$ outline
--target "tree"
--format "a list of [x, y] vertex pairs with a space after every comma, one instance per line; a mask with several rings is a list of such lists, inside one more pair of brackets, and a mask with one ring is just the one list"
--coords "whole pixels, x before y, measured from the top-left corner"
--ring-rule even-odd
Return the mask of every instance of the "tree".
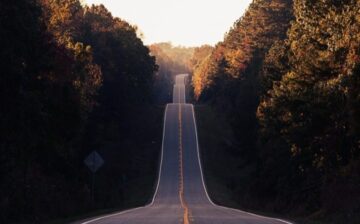
[[271, 1], [263, 0], [259, 0], [253, 2], [243, 17], [238, 20], [227, 34], [222, 42], [217, 45], [212, 54], [206, 63], [207, 69], [200, 67], [194, 71], [196, 94], [200, 99], [207, 99], [211, 102], [223, 113], [227, 116], [235, 131], [238, 140], [243, 151], [253, 155], [248, 157], [253, 159], [257, 140], [257, 125], [256, 112], [260, 96], [260, 76], [262, 64], [266, 54], [273, 44], [281, 40], [285, 39], [287, 30], [293, 17], [292, 14], [292, 1], [284, 0]]
[[155, 81], [154, 85], [155, 91], [154, 90], [156, 101], [159, 103], [169, 103], [172, 96], [172, 92], [174, 80], [177, 74], [188, 73], [191, 71], [190, 60], [194, 51], [194, 48], [188, 47], [174, 46], [170, 43], [157, 43], [149, 46], [152, 55], [156, 57], [156, 62], [159, 67], [159, 69], [155, 77]]
[[[142, 136], [136, 135], [128, 127], [139, 129], [140, 124], [131, 121], [140, 120], [138, 113], [134, 113], [133, 105], [151, 105], [153, 77], [156, 67], [154, 57], [149, 55], [149, 50], [136, 35], [136, 29], [121, 19], [113, 18], [104, 6], [85, 7], [77, 0], [60, 1], [56, 0], [20, 0], [0, 4], [0, 23], [1, 27], [0, 40], [4, 45], [0, 55], [2, 74], [0, 78], [1, 91], [0, 98], [3, 104], [0, 110], [0, 162], [0, 189], [4, 196], [0, 200], [0, 223], [43, 223], [50, 219], [82, 213], [98, 207], [121, 206], [124, 198], [119, 197], [118, 185], [112, 183], [102, 188], [104, 194], [96, 195], [97, 203], [92, 205], [87, 178], [87, 171], [83, 164], [83, 159], [92, 147], [116, 144], [122, 149], [128, 143], [108, 142], [113, 136], [110, 130], [115, 130], [116, 140], [121, 141], [127, 138], [132, 142], [136, 139], [145, 139], [143, 144], [148, 144], [162, 130], [155, 125], [146, 128]], [[101, 176], [107, 184], [125, 174], [137, 179], [140, 172], [134, 171], [130, 165], [127, 170], [120, 170], [121, 174], [114, 172], [104, 172]], [[134, 160], [141, 153], [143, 145], [133, 146], [132, 156], [128, 157], [115, 156], [116, 161], [107, 161], [108, 167]], [[158, 146], [154, 144], [146, 153], [153, 163], [146, 164], [148, 170], [156, 164], [157, 152], [152, 148]], [[142, 175], [155, 176], [150, 170]], [[150, 106], [145, 106], [140, 108], [146, 112]], [[152, 115], [144, 115], [144, 120], [152, 120], [147, 117]], [[120, 150], [110, 150], [113, 155]], [[150, 140], [143, 137], [143, 135], [149, 136]], [[112, 194], [112, 199], [106, 194]]]
[[[297, 177], [297, 181], [289, 195], [294, 198], [305, 197], [308, 205], [308, 210], [313, 211], [329, 204], [321, 200], [319, 191], [328, 192], [329, 184], [326, 180], [334, 182], [343, 175], [338, 173], [345, 166], [349, 166], [357, 157], [359, 149], [358, 141], [359, 133], [353, 132], [353, 119], [355, 118], [350, 105], [351, 99], [348, 86], [358, 82], [354, 78], [357, 72], [356, 67], [358, 63], [356, 53], [358, 44], [358, 35], [350, 36], [350, 32], [359, 33], [359, 24], [356, 19], [359, 5], [356, 1], [345, 1], [340, 4], [336, 1], [326, 1], [317, 2], [296, 0], [294, 6], [296, 19], [289, 31], [289, 36], [283, 48], [275, 45], [268, 55], [264, 67], [264, 89], [267, 90], [258, 109], [258, 116], [261, 126], [262, 149], [266, 155], [263, 160], [269, 160], [269, 153], [279, 155], [279, 150], [271, 146], [275, 144], [288, 154], [279, 158], [285, 165], [291, 160], [291, 168], [286, 177], [280, 173], [289, 183], [291, 178]], [[348, 203], [339, 198], [335, 204], [347, 207]], [[267, 164], [263, 170], [274, 170], [274, 164]], [[357, 90], [350, 87], [355, 95]], [[281, 193], [282, 187], [275, 190]], [[352, 187], [347, 183], [343, 186]], [[358, 205], [353, 204], [352, 210]], [[351, 82], [344, 81], [352, 78]], [[343, 194], [344, 198], [349, 197]]]
[[207, 68], [209, 67], [208, 63], [210, 62], [210, 56], [212, 52], [215, 49], [211, 46], [207, 45], [203, 45], [203, 46], [196, 48], [190, 61], [191, 67], [193, 71], [192, 83], [193, 83], [195, 98], [198, 99], [203, 88], [208, 85], [205, 80], [208, 73]]

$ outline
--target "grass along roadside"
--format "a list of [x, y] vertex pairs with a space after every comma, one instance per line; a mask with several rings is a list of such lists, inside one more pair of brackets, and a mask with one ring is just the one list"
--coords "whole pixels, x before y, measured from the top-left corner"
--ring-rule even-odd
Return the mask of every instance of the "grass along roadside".
[[[239, 209], [249, 212], [271, 217], [280, 217], [276, 214], [260, 211], [256, 211], [246, 208], [239, 203], [239, 199], [251, 200], [245, 196], [240, 196], [236, 193], [239, 189], [238, 185], [239, 181], [235, 182], [234, 180], [242, 179], [243, 184], [242, 189], [246, 185], [246, 181], [249, 175], [249, 167], [238, 165], [242, 163], [241, 154], [236, 151], [236, 140], [229, 124], [224, 117], [219, 116], [209, 105], [197, 105], [194, 107], [198, 131], [199, 144], [204, 176], [209, 195], [216, 204]], [[285, 219], [291, 220], [297, 224], [329, 224], [336, 223], [321, 220], [317, 220], [311, 217], [286, 217]]]
[[[101, 148], [96, 149], [105, 161], [104, 166], [100, 168], [96, 174], [95, 193], [95, 203], [82, 211], [72, 213], [47, 222], [48, 224], [81, 223], [79, 221], [90, 218], [118, 212], [138, 207], [144, 206], [150, 202], [155, 191], [161, 152], [164, 106], [154, 106], [132, 111], [139, 118], [131, 121], [133, 125], [126, 129], [127, 133], [126, 136], [121, 136], [119, 132], [115, 132], [112, 130], [118, 130], [117, 127], [109, 131], [110, 135], [103, 143]], [[90, 172], [84, 167], [89, 175], [83, 177], [91, 181]]]
[[206, 105], [197, 105], [194, 107], [195, 111], [196, 119], [198, 130], [199, 144], [201, 157], [204, 170], [204, 176], [209, 195], [215, 203], [233, 207], [236, 207], [236, 203], [233, 199], [231, 192], [231, 185], [227, 184], [228, 179], [234, 178], [234, 170], [236, 167], [236, 162], [232, 156], [231, 156], [233, 144], [235, 140], [231, 129], [227, 122], [221, 117], [217, 116], [210, 106]]

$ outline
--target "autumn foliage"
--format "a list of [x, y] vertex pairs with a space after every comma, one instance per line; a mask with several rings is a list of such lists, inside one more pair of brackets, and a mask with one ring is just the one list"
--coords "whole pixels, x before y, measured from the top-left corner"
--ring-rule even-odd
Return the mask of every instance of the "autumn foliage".
[[[151, 94], [154, 74], [157, 69], [154, 58], [136, 35], [136, 28], [118, 18], [114, 18], [104, 6], [83, 6], [79, 0], [20, 0], [16, 1], [0, 1], [0, 38], [2, 45], [0, 53], [1, 74], [0, 81], [0, 97], [2, 104], [0, 111], [0, 190], [2, 194], [0, 201], [0, 223], [43, 223], [50, 219], [77, 214], [97, 208], [120, 206], [126, 198], [123, 192], [110, 184], [114, 178], [123, 175], [130, 181], [136, 171], [117, 167], [117, 173], [105, 172], [99, 176], [109, 185], [102, 187], [102, 194], [95, 194], [96, 200], [95, 205], [91, 200], [89, 175], [83, 163], [85, 156], [92, 150], [105, 150], [111, 143], [124, 151], [126, 141], [121, 138], [133, 139], [133, 131], [126, 127], [138, 125], [130, 122], [137, 114], [133, 112], [141, 104], [144, 111], [152, 101]], [[118, 156], [123, 151], [117, 150], [117, 164], [132, 160], [125, 156]], [[138, 155], [136, 150], [142, 146], [128, 145], [127, 149]], [[116, 136], [118, 140], [111, 140], [109, 132]], [[108, 167], [112, 166], [111, 160], [106, 160]], [[157, 154], [153, 153], [155, 167]], [[136, 139], [143, 138], [137, 134]]]
[[359, 114], [360, 91], [359, 84], [359, 40], [360, 28], [359, 1], [353, 0], [340, 1], [326, 0], [321, 1], [299, 0], [254, 0], [243, 17], [239, 19], [225, 37], [194, 71], [193, 80], [196, 95], [200, 102], [210, 103], [221, 116], [225, 116], [232, 126], [237, 139], [238, 161], [239, 168], [235, 173], [241, 174], [245, 170], [250, 171], [246, 179], [249, 187], [243, 187], [241, 178], [228, 180], [227, 185], [234, 184], [241, 187], [230, 189], [240, 206], [301, 215], [315, 214], [319, 218], [331, 220], [336, 224], [336, 216], [343, 223], [358, 223], [359, 201], [360, 191], [355, 188], [360, 183], [359, 172], [360, 163], [359, 152], [360, 147]]
[[156, 62], [159, 68], [154, 80], [154, 88], [155, 98], [158, 104], [159, 103], [165, 104], [172, 101], [173, 86], [176, 75], [180, 74], [191, 73], [191, 67], [190, 60], [192, 57], [194, 52], [194, 48], [192, 47], [173, 46], [169, 41], [164, 43], [156, 43], [149, 46], [152, 55], [156, 57]]

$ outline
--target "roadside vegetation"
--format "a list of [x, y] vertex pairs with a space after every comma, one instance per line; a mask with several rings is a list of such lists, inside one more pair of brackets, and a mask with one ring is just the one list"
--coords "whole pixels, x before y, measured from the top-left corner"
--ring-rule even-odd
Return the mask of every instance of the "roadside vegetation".
[[171, 102], [172, 98], [174, 80], [176, 75], [180, 74], [189, 73], [191, 72], [191, 60], [194, 54], [195, 48], [191, 47], [174, 46], [170, 43], [158, 43], [150, 45], [149, 47], [152, 55], [156, 57], [156, 62], [159, 66], [159, 69], [155, 76], [154, 90], [155, 94], [155, 99], [160, 103], [165, 104]]
[[[0, 2], [0, 41], [2, 45], [0, 56], [1, 73], [0, 80], [0, 190], [0, 223], [48, 223], [52, 220], [60, 223], [80, 216], [135, 207], [148, 203], [153, 194], [158, 170], [165, 104], [171, 101], [172, 88], [174, 76], [180, 73], [192, 73], [191, 102], [197, 102], [196, 111], [202, 160], [204, 164], [205, 179], [211, 196], [216, 203], [251, 211], [289, 217], [302, 223], [360, 224], [360, 2], [356, 0], [254, 0], [247, 11], [216, 46], [184, 47], [161, 43], [145, 46], [139, 37], [137, 27], [113, 15], [102, 5], [85, 6], [78, 0], [17, 0]], [[84, 158], [95, 149], [103, 158], [105, 163], [94, 176], [94, 193], [92, 186], [92, 174], [84, 164]]]
[[[147, 204], [153, 194], [157, 174], [162, 132], [163, 106], [157, 103], [153, 97], [155, 73], [158, 69], [154, 58], [138, 36], [136, 27], [112, 15], [103, 5], [84, 6], [77, 0], [20, 0], [0, 2], [0, 19], [2, 48], [0, 52], [1, 75], [0, 80], [0, 97], [2, 104], [0, 108], [0, 192], [0, 223], [46, 223], [53, 219], [61, 219], [99, 210], [116, 208], [121, 209]], [[83, 162], [86, 156], [95, 149], [103, 158], [105, 163], [95, 175], [94, 201], [92, 197], [92, 175]]]
[[[340, 1], [326, 0], [321, 1], [299, 0], [254, 0], [243, 17], [238, 20], [226, 35], [223, 41], [217, 44], [210, 54], [195, 69], [192, 77], [195, 97], [199, 104], [210, 106], [213, 113], [212, 117], [228, 123], [234, 137], [230, 144], [216, 144], [209, 146], [204, 139], [199, 141], [205, 157], [212, 161], [205, 161], [209, 170], [205, 172], [209, 178], [219, 181], [217, 189], [228, 189], [232, 199], [241, 208], [290, 216], [327, 223], [360, 223], [360, 191], [358, 187], [360, 183], [360, 128], [360, 88], [359, 82], [360, 30], [359, 1], [353, 0]], [[209, 111], [198, 107], [197, 112], [201, 125], [202, 116], [207, 117]], [[211, 135], [209, 127], [199, 128], [199, 136]], [[221, 203], [228, 203], [225, 197]], [[215, 193], [214, 198], [222, 198]]]
[[[54, 223], [62, 223], [90, 214], [94, 215], [106, 211], [121, 210], [144, 205], [150, 202], [155, 189], [161, 147], [163, 118], [165, 106], [171, 100], [173, 77], [178, 73], [185, 73], [190, 71], [188, 63], [193, 53], [193, 48], [175, 47], [168, 43], [155, 44], [149, 47], [145, 46], [138, 35], [137, 27], [119, 18], [114, 17], [103, 5], [83, 5], [80, 0], [20, 0], [0, 3], [0, 39], [3, 45], [0, 55], [1, 72], [0, 83], [0, 98], [3, 105], [0, 109], [0, 190], [3, 195], [0, 199], [0, 223], [47, 223], [57, 219]], [[104, 165], [93, 175], [84, 164], [85, 157], [95, 149], [104, 160]]]

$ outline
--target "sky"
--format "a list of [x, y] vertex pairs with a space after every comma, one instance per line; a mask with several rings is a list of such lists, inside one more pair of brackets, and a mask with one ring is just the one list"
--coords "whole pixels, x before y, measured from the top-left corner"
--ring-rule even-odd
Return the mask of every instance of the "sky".
[[125, 20], [134, 25], [137, 25], [139, 29], [144, 35], [143, 40], [145, 44], [149, 44], [161, 42], [171, 42], [175, 45], [188, 46], [199, 46], [205, 44], [213, 45], [222, 40], [225, 34], [230, 28], [236, 20], [240, 18], [245, 11], [252, 0], [84, 0], [88, 4], [104, 4], [109, 11], [115, 16]]

